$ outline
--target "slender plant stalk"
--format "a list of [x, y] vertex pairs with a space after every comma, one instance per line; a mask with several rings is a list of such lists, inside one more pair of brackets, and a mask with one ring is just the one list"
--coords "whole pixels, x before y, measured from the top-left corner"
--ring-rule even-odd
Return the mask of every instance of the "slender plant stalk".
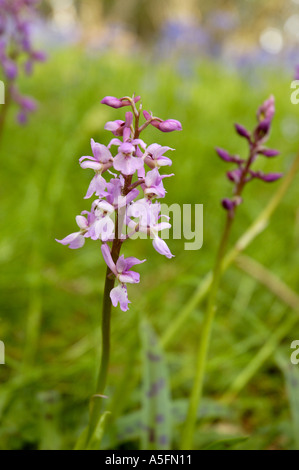
[[[110, 293], [114, 286], [115, 282], [115, 278], [109, 267], [107, 267], [106, 274], [103, 298], [102, 315], [102, 335], [101, 360], [97, 383], [96, 392], [91, 398], [90, 405], [90, 417], [86, 443], [87, 446], [94, 432], [101, 415], [102, 407], [102, 402], [107, 380], [110, 355], [110, 334], [111, 312], [112, 303], [111, 305]], [[116, 235], [112, 245], [111, 255], [114, 262], [116, 262], [119, 256], [122, 244], [121, 239], [122, 219], [123, 215], [121, 211], [117, 214], [116, 221]]]
[[109, 295], [114, 286], [114, 279], [109, 279], [109, 268], [107, 268], [106, 278], [105, 282], [103, 302], [102, 325], [102, 354], [100, 370], [96, 389], [98, 394], [102, 394], [104, 391], [106, 385], [107, 379], [108, 368], [110, 355], [110, 333], [111, 311], [111, 301]]
[[[234, 213], [227, 212], [226, 222], [223, 234], [220, 243], [214, 267], [212, 280], [207, 307], [202, 327], [197, 356], [197, 361], [195, 377], [190, 399], [185, 428], [182, 441], [182, 449], [190, 450], [192, 447], [193, 439], [197, 416], [197, 411], [201, 403], [205, 371], [212, 330], [213, 322], [215, 316], [217, 296], [219, 286], [222, 272], [222, 264], [234, 219]], [[235, 197], [240, 197], [246, 182], [248, 171], [253, 161], [256, 154], [256, 146], [252, 144], [248, 159], [244, 168], [239, 182], [236, 188]]]
[[[222, 272], [222, 266], [231, 229], [235, 214], [235, 210], [234, 213], [227, 212], [227, 217], [225, 226], [216, 258], [206, 311], [201, 332], [198, 350], [195, 377], [190, 399], [186, 422], [182, 440], [182, 444], [181, 448], [185, 450], [192, 450], [195, 427], [197, 418], [197, 411], [201, 404], [205, 371], [211, 336], [212, 328], [216, 310], [217, 295]], [[255, 158], [258, 146], [258, 143], [251, 145], [248, 159], [242, 172], [240, 180], [236, 186], [235, 197], [240, 197], [245, 186], [250, 168]]]
[[207, 356], [210, 342], [211, 332], [216, 309], [216, 299], [221, 276], [221, 269], [222, 261], [226, 248], [233, 220], [228, 214], [225, 227], [219, 248], [213, 273], [213, 277], [208, 301], [208, 305], [202, 328], [197, 357], [197, 363], [195, 380], [192, 391], [190, 401], [182, 443], [182, 449], [190, 450], [191, 449], [198, 408], [201, 402], [203, 386], [204, 375], [206, 367]]
[[[102, 316], [102, 341], [101, 360], [100, 367], [95, 394], [91, 397], [90, 406], [90, 417], [86, 441], [85, 445], [87, 447], [101, 416], [102, 408], [102, 400], [105, 399], [104, 393], [107, 381], [110, 355], [110, 334], [111, 312], [112, 302], [111, 304], [110, 293], [114, 286], [115, 282], [115, 278], [109, 267], [107, 266], [103, 299]], [[111, 256], [115, 264], [119, 257], [122, 244], [121, 236], [125, 213], [125, 208], [118, 211], [115, 224], [116, 228], [116, 232], [111, 251]], [[139, 127], [139, 113], [136, 108], [134, 101], [128, 98], [131, 103], [135, 119], [135, 126], [134, 139], [138, 139], [140, 132]], [[130, 192], [132, 185], [132, 175], [126, 176], [123, 191], [123, 195], [125, 196]]]
[[[220, 264], [220, 275], [229, 267], [240, 253], [245, 250], [250, 243], [267, 227], [270, 218], [278, 206], [293, 181], [299, 169], [299, 153], [293, 162], [289, 171], [284, 178], [280, 186], [268, 204], [245, 233], [239, 239], [234, 246], [224, 258]], [[212, 284], [216, 285], [212, 273], [208, 273], [196, 291], [177, 318], [165, 333], [161, 340], [163, 347], [168, 346], [186, 322], [193, 310], [207, 295], [212, 289]], [[211, 328], [214, 316], [214, 311], [210, 315], [205, 317], [203, 328], [203, 337], [205, 334], [206, 342], [200, 347], [199, 354], [198, 363], [200, 367], [199, 371], [191, 399], [190, 407], [192, 407], [194, 413], [192, 417], [190, 410], [188, 416], [190, 428], [182, 443], [182, 449], [190, 448], [192, 440], [193, 430], [195, 425], [194, 418], [196, 415], [199, 403], [196, 398], [201, 395], [202, 383], [202, 362], [205, 358], [203, 352], [208, 348], [209, 338], [207, 334]], [[234, 392], [239, 391], [248, 381], [252, 374], [268, 355], [269, 351], [272, 351], [273, 339], [281, 338], [285, 332], [285, 328], [281, 327], [277, 333], [276, 331], [265, 345], [254, 365], [241, 376], [234, 388]], [[226, 400], [230, 399], [232, 395], [231, 391], [223, 397]], [[289, 328], [294, 325], [293, 319], [287, 326]]]
[[110, 270], [107, 266], [103, 300], [102, 317], [102, 348], [100, 368], [97, 382], [95, 395], [91, 398], [90, 405], [90, 419], [86, 445], [87, 445], [96, 427], [101, 414], [102, 406], [102, 401], [107, 381], [110, 353], [110, 334], [111, 312], [111, 308], [110, 291], [114, 288], [115, 279], [109, 278]]

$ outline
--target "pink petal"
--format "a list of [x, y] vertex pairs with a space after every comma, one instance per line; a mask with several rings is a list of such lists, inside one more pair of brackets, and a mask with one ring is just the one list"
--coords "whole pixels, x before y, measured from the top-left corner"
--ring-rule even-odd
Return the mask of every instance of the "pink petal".
[[100, 175], [95, 175], [93, 179], [92, 179], [84, 199], [87, 199], [90, 198], [95, 192], [97, 196], [100, 196], [103, 191], [105, 190], [106, 184], [106, 180]]
[[107, 216], [100, 219], [96, 222], [95, 221], [94, 228], [96, 237], [100, 239], [105, 242], [106, 241], [108, 241], [111, 237], [114, 231], [114, 224], [112, 220], [111, 220], [109, 216]]
[[102, 244], [101, 249], [103, 256], [105, 262], [110, 269], [116, 276], [118, 275], [115, 264], [113, 261], [110, 251], [109, 246], [106, 244]]
[[167, 222], [162, 222], [159, 224], [155, 225], [155, 231], [161, 231], [166, 229], [170, 229], [171, 228], [171, 224]]
[[120, 127], [120, 123], [123, 123], [123, 121], [110, 121], [105, 124], [104, 129], [107, 130], [114, 132]]
[[123, 133], [123, 139], [125, 143], [130, 137], [131, 131], [130, 127], [125, 127]]
[[145, 184], [148, 188], [149, 187], [156, 185], [158, 180], [160, 176], [159, 172], [157, 168], [155, 168], [152, 170], [147, 172], [145, 179]]
[[128, 126], [128, 128], [132, 125], [133, 119], [133, 113], [129, 111], [130, 112], [126, 112], [125, 117], [125, 124], [127, 128]]
[[110, 160], [112, 160], [112, 156], [110, 152], [106, 146], [102, 144], [98, 143], [95, 142], [94, 139], [91, 139], [91, 145], [93, 153], [94, 156], [97, 161], [102, 163], [106, 163]]
[[85, 242], [85, 238], [82, 236], [81, 232], [77, 232], [69, 235], [63, 239], [61, 240], [56, 239], [56, 241], [64, 245], [69, 245], [69, 248], [74, 249], [75, 249], [79, 248], [83, 246]]
[[170, 259], [170, 258], [174, 257], [171, 252], [165, 241], [158, 237], [155, 237], [153, 241], [153, 245], [156, 251], [161, 254], [165, 256]]
[[155, 143], [150, 145], [149, 145], [146, 150], [146, 152], [152, 155], [160, 148], [162, 147], [159, 144]]
[[116, 138], [115, 138], [113, 139], [112, 139], [108, 145], [108, 149], [113, 145], [120, 146], [122, 143], [120, 139]]
[[128, 270], [135, 265], [141, 264], [145, 262], [146, 260], [147, 259], [141, 260], [140, 260], [134, 257], [129, 257], [125, 259], [126, 265], [126, 270]]
[[121, 153], [118, 153], [114, 159], [113, 164], [114, 168], [119, 171], [125, 175], [131, 175], [135, 173], [135, 171], [143, 166], [143, 160], [136, 157], [130, 156], [125, 156]]
[[160, 148], [156, 150], [155, 154], [152, 156], [157, 159], [161, 158], [163, 154], [167, 151], [171, 150], [173, 151], [174, 149], [167, 146], [164, 146], [160, 147]]
[[167, 157], [163, 156], [161, 157], [157, 160], [157, 165], [158, 167], [165, 166], [171, 166], [172, 164], [172, 160]]
[[132, 144], [136, 146], [136, 145], [140, 145], [144, 150], [146, 148], [146, 144], [145, 143], [142, 139], [134, 139], [132, 142]]
[[88, 169], [86, 168], [93, 169], [95, 171], [101, 171], [103, 167], [102, 163], [94, 161], [83, 161], [85, 162], [81, 162], [80, 165], [82, 169]]
[[116, 268], [118, 273], [122, 273], [126, 268], [126, 264], [125, 260], [124, 255], [121, 255], [118, 259], [116, 263]]
[[110, 295], [111, 300], [114, 307], [116, 307], [119, 303], [122, 311], [127, 311], [128, 309], [128, 304], [132, 302], [128, 301], [127, 289], [125, 285], [119, 285], [111, 290]]
[[84, 229], [83, 230], [87, 228], [88, 227], [88, 223], [86, 218], [84, 217], [85, 216], [80, 215], [76, 216], [76, 222], [80, 229]]
[[87, 159], [92, 161], [96, 161], [94, 157], [90, 156], [83, 156], [79, 158], [79, 162], [81, 163], [84, 159]]
[[119, 275], [118, 277], [120, 282], [125, 283], [139, 283], [140, 281], [140, 274], [133, 271], [130, 271]]

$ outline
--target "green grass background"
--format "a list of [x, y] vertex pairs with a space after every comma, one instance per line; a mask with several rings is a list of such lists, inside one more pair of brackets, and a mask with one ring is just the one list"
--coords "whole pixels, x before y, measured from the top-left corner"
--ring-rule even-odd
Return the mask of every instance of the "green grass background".
[[[79, 168], [78, 157], [90, 154], [90, 138], [107, 145], [112, 135], [102, 129], [106, 121], [123, 118], [124, 110], [114, 110], [99, 104], [103, 96], [141, 94], [144, 108], [163, 118], [178, 118], [183, 124], [183, 132], [163, 134], [152, 128], [146, 130], [143, 137], [147, 144], [155, 142], [176, 148], [172, 154], [175, 177], [166, 180], [166, 204], [202, 203], [204, 207], [204, 244], [200, 251], [184, 251], [184, 240], [170, 240], [169, 245], [176, 258], [169, 260], [156, 254], [149, 239], [127, 243], [124, 254], [148, 259], [139, 268], [141, 284], [129, 287], [130, 310], [125, 313], [113, 308], [112, 325], [112, 351], [107, 406], [117, 418], [140, 409], [142, 368], [139, 323], [141, 318], [147, 318], [160, 337], [180, 312], [207, 271], [211, 269], [225, 216], [219, 201], [231, 194], [231, 185], [225, 177], [228, 166], [217, 157], [213, 147], [218, 146], [246, 156], [246, 142], [234, 134], [234, 121], [253, 129], [257, 106], [271, 94], [275, 94], [277, 110], [269, 145], [282, 151], [277, 159], [260, 158], [258, 168], [268, 171], [287, 171], [296, 153], [299, 142], [299, 110], [290, 101], [290, 77], [279, 69], [238, 71], [208, 62], [195, 64], [192, 74], [179, 73], [176, 62], [163, 64], [109, 54], [100, 56], [74, 49], [53, 53], [45, 65], [38, 67], [32, 79], [23, 81], [21, 89], [36, 97], [41, 106], [26, 128], [17, 127], [12, 108], [1, 145], [0, 338], [6, 344], [6, 365], [0, 366], [0, 449], [71, 449], [87, 420], [88, 400], [94, 389], [99, 360], [101, 303], [105, 269], [98, 243], [89, 240], [81, 250], [72, 251], [54, 241], [76, 230], [75, 216], [89, 207], [89, 201], [82, 200], [93, 172]], [[295, 313], [256, 281], [232, 265], [223, 278], [208, 364], [205, 391], [210, 411], [198, 424], [195, 442], [198, 449], [217, 439], [247, 436], [238, 448], [287, 449], [296, 448], [296, 438], [285, 380], [277, 359], [277, 353], [289, 362], [291, 340], [299, 339], [298, 325], [290, 330], [235, 400], [228, 405], [222, 404], [221, 398], [244, 367], [254, 359], [271, 333]], [[298, 286], [299, 238], [298, 198], [299, 188], [297, 177], [264, 233], [245, 251], [296, 290]], [[195, 371], [195, 357], [203, 311], [200, 305], [193, 313], [165, 352], [173, 399], [185, 400], [189, 395]], [[263, 208], [278, 186], [255, 181], [247, 187], [232, 234], [232, 242], [237, 239]], [[136, 448], [140, 446], [137, 434], [134, 438], [116, 438], [114, 448]], [[173, 426], [172, 447], [179, 447], [181, 427]]]

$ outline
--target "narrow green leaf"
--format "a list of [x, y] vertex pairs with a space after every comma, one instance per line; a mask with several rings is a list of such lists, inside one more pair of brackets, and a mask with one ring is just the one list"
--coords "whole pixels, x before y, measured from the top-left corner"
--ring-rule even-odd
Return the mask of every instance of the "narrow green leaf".
[[282, 359], [281, 355], [278, 360], [280, 366], [284, 374], [288, 395], [293, 424], [293, 428], [295, 445], [297, 450], [299, 450], [299, 366], [288, 362]]
[[242, 443], [248, 439], [248, 437], [246, 437], [242, 436], [242, 437], [229, 438], [221, 440], [216, 441], [210, 444], [202, 450], [231, 450], [235, 448], [238, 445]]
[[74, 450], [83, 450], [85, 449], [85, 445], [87, 437], [88, 428], [86, 426], [84, 429], [77, 440], [76, 444], [75, 445]]
[[74, 450], [99, 450], [104, 433], [107, 422], [112, 413], [106, 410], [101, 416], [96, 427], [92, 436], [89, 441], [88, 445], [86, 445], [86, 441], [88, 432], [88, 427], [85, 428], [81, 434], [75, 446]]
[[[120, 443], [138, 440], [145, 424], [143, 421], [143, 410], [136, 410], [120, 417], [116, 420], [115, 426], [109, 436], [106, 433], [105, 440], [102, 444], [106, 448], [112, 448], [118, 446]], [[202, 403], [202, 406], [198, 408], [197, 415], [197, 419], [202, 419], [207, 421], [217, 419], [231, 419], [236, 416], [232, 408], [224, 404], [221, 404], [211, 399], [205, 398]], [[177, 399], [170, 402], [171, 410], [171, 420], [172, 432], [178, 426], [185, 421], [187, 415], [188, 405], [188, 399]]]
[[156, 335], [151, 326], [147, 322], [141, 324], [142, 351], [143, 355], [143, 374], [142, 397], [142, 418], [141, 422], [142, 450], [153, 449], [165, 450], [170, 449], [171, 441], [171, 400], [168, 379], [168, 375], [166, 363]]

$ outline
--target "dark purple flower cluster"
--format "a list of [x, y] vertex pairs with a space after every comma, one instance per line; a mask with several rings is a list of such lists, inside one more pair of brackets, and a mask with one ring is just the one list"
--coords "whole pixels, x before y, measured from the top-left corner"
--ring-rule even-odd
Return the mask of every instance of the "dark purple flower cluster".
[[242, 201], [241, 194], [246, 184], [256, 178], [268, 182], [273, 182], [281, 178], [282, 173], [270, 173], [266, 174], [261, 171], [253, 171], [252, 166], [258, 156], [262, 155], [269, 158], [279, 155], [279, 151], [273, 149], [269, 149], [264, 146], [269, 137], [272, 122], [275, 112], [275, 106], [274, 97], [270, 96], [258, 109], [257, 114], [257, 121], [259, 122], [251, 134], [246, 128], [239, 124], [235, 124], [235, 128], [238, 135], [246, 139], [249, 147], [249, 155], [247, 159], [243, 159], [236, 155], [232, 155], [227, 151], [221, 148], [216, 148], [219, 157], [226, 162], [233, 163], [237, 166], [235, 169], [228, 172], [227, 177], [234, 185], [233, 198], [226, 198], [222, 200], [222, 206], [228, 211], [230, 216], [234, 217], [235, 209]]
[[8, 82], [8, 89], [11, 99], [16, 102], [20, 109], [18, 116], [18, 121], [22, 124], [26, 123], [28, 114], [36, 109], [36, 104], [34, 100], [28, 97], [21, 95], [15, 83], [19, 75], [21, 66], [28, 76], [32, 73], [34, 63], [43, 61], [47, 58], [44, 52], [35, 50], [32, 45], [30, 30], [31, 21], [36, 14], [36, 5], [39, 0], [0, 0], [0, 63], [5, 77]]

